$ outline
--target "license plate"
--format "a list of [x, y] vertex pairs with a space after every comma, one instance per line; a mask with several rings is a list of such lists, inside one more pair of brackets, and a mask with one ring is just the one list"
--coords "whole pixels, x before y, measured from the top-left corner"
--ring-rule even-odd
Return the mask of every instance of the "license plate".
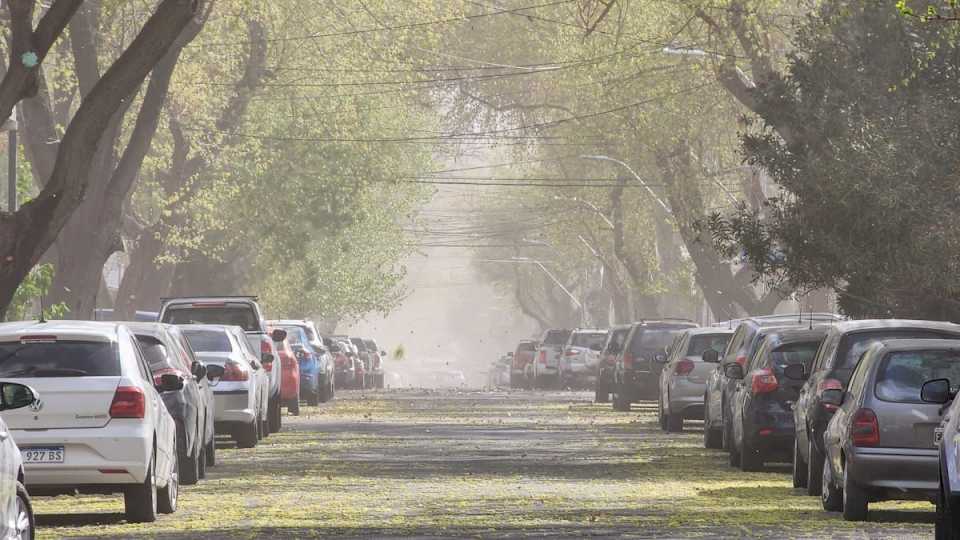
[[52, 446], [50, 447], [30, 447], [22, 449], [21, 452], [24, 463], [64, 463], [64, 446]]
[[934, 429], [934, 446], [938, 445], [941, 442], [943, 438], [943, 427], [939, 427]]

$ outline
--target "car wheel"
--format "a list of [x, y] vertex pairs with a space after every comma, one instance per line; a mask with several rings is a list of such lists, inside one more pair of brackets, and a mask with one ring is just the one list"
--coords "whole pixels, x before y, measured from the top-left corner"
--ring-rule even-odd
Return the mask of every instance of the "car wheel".
[[683, 431], [684, 423], [683, 417], [681, 414], [673, 413], [668, 413], [666, 416], [666, 431], [672, 433], [679, 433]]
[[793, 475], [793, 488], [805, 488], [807, 485], [807, 467], [801, 456], [799, 449], [799, 441], [795, 439], [793, 447], [792, 471]]
[[259, 417], [247, 424], [244, 424], [236, 427], [233, 437], [236, 443], [238, 448], [255, 448], [259, 439], [258, 433]]
[[205, 455], [206, 464], [208, 467], [212, 467], [216, 465], [216, 440], [214, 436], [206, 446]]
[[741, 461], [741, 454], [740, 450], [736, 448], [735, 441], [730, 440], [728, 447], [729, 455], [728, 453], [729, 461], [729, 465], [732, 467], [740, 467]]
[[200, 479], [205, 479], [207, 475], [206, 471], [207, 467], [206, 449], [206, 445], [202, 445], [200, 448], [199, 459], [198, 458], [199, 468], [199, 475], [198, 475]]
[[740, 467], [743, 472], [757, 472], [763, 469], [763, 460], [762, 456], [757, 449], [753, 447], [753, 446], [747, 437], [744, 437], [740, 454]]
[[155, 470], [154, 460], [151, 456], [144, 482], [134, 486], [127, 487], [124, 492], [125, 518], [132, 523], [142, 523], [155, 522], [157, 515], [157, 491], [154, 480]]
[[662, 400], [658, 399], [657, 408], [658, 424], [661, 430], [667, 431], [667, 419], [663, 407]]
[[174, 460], [173, 469], [167, 483], [164, 487], [157, 490], [157, 504], [159, 513], [167, 514], [171, 514], [176, 511], [179, 492], [179, 484], [180, 484], [178, 460]]
[[821, 487], [822, 487], [820, 496], [823, 509], [826, 511], [834, 512], [842, 510], [843, 504], [843, 495], [834, 483], [829, 462], [825, 458], [822, 462]]
[[721, 447], [726, 450], [730, 451], [733, 447], [734, 444], [732, 435], [732, 431], [731, 427], [728, 422], [724, 419], [723, 424], [721, 430]]
[[[718, 449], [722, 448], [722, 431], [710, 426], [709, 421], [709, 410], [706, 405], [705, 405], [704, 416], [704, 425], [703, 429], [704, 441], [704, 447], [707, 449]], [[705, 404], [709, 402], [708, 401], [705, 396]]]
[[287, 408], [289, 413], [295, 416], [299, 416], [300, 412], [299, 399], [297, 398], [292, 398], [288, 403]]
[[23, 483], [17, 482], [16, 491], [17, 498], [16, 505], [15, 538], [19, 540], [34, 540], [35, 518], [30, 497]]
[[598, 376], [595, 385], [595, 403], [608, 403], [610, 398], [608, 390], [602, 380], [601, 376]]
[[621, 412], [629, 412], [631, 408], [630, 403], [624, 400], [622, 392], [620, 388], [615, 386], [612, 396], [613, 410]]
[[808, 451], [807, 474], [807, 494], [811, 496], [817, 496], [821, 495], [822, 487], [822, 476], [824, 459], [813, 442], [812, 437], [808, 437]]
[[268, 429], [264, 435], [265, 437], [273, 433], [280, 432], [282, 425], [282, 415], [279, 396], [271, 401], [272, 407], [268, 409]]
[[306, 397], [306, 402], [308, 406], [317, 406], [321, 401], [325, 401], [325, 397], [326, 389], [321, 387], [319, 380], [315, 390], [310, 390], [308, 389]]
[[193, 456], [188, 455], [187, 443], [187, 439], [184, 427], [181, 422], [177, 422], [177, 445], [178, 467], [180, 471], [180, 481], [185, 485], [193, 485], [197, 483], [199, 479], [199, 457], [195, 452]]
[[856, 484], [849, 472], [849, 467], [845, 466], [843, 474], [842, 508], [844, 520], [849, 521], [866, 521], [868, 517], [868, 502], [867, 495], [863, 488]]
[[941, 479], [939, 492], [936, 502], [935, 540], [956, 540], [960, 539], [960, 514], [956, 511], [960, 502], [957, 498], [946, 500], [947, 495]]

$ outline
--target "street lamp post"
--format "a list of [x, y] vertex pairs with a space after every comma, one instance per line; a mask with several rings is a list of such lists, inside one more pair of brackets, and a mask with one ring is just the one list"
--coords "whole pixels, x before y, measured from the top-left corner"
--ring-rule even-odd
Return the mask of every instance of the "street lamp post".
[[17, 147], [18, 143], [17, 138], [18, 124], [16, 118], [16, 109], [14, 108], [9, 118], [4, 121], [0, 127], [0, 131], [8, 131], [8, 210], [11, 214], [17, 210]]

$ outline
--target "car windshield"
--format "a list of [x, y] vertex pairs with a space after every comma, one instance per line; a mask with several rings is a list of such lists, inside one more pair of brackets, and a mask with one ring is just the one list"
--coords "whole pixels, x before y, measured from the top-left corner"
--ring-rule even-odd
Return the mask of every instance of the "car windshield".
[[802, 364], [806, 366], [807, 370], [811, 367], [813, 359], [819, 347], [821, 340], [815, 340], [807, 342], [798, 342], [781, 345], [773, 350], [771, 357], [771, 361], [774, 371], [777, 376], [781, 375], [786, 367], [793, 364]]
[[916, 403], [921, 403], [920, 394], [922, 385], [927, 381], [935, 379], [949, 379], [951, 388], [956, 388], [960, 383], [960, 354], [955, 351], [930, 350], [932, 351], [910, 351], [896, 352], [889, 354], [880, 367], [877, 375], [875, 392], [878, 398], [886, 401]]
[[188, 324], [212, 324], [238, 326], [249, 332], [258, 332], [262, 330], [256, 313], [249, 305], [238, 305], [234, 306], [215, 307], [172, 306], [165, 311], [162, 322], [179, 325]]
[[542, 344], [551, 345], [564, 345], [569, 339], [571, 332], [570, 330], [549, 330]]
[[642, 358], [646, 355], [653, 353], [663, 352], [666, 348], [672, 344], [677, 335], [688, 329], [686, 328], [639, 328], [637, 332], [639, 336], [635, 335], [631, 342], [630, 348], [631, 352], [635, 357]]
[[728, 343], [732, 336], [731, 334], [708, 334], [704, 335], [698, 335], [690, 337], [690, 342], [685, 356], [697, 357], [701, 357], [705, 351], [712, 349], [721, 355], [726, 348]]
[[0, 343], [0, 377], [61, 377], [84, 376], [120, 376], [119, 357], [115, 346], [108, 342], [64, 341], [57, 341], [48, 343], [32, 343], [10, 342]]
[[606, 339], [606, 332], [602, 333], [574, 333], [572, 337], [572, 346], [582, 347], [585, 348], [602, 347]]
[[853, 369], [865, 351], [874, 343], [881, 340], [900, 339], [913, 339], [917, 338], [926, 339], [958, 339], [956, 335], [932, 330], [895, 328], [848, 334], [843, 338], [837, 356], [839, 360], [833, 367], [841, 369]]
[[196, 330], [186, 329], [183, 333], [187, 338], [193, 350], [197, 352], [232, 352], [232, 348], [228, 336], [224, 331], [208, 330]]

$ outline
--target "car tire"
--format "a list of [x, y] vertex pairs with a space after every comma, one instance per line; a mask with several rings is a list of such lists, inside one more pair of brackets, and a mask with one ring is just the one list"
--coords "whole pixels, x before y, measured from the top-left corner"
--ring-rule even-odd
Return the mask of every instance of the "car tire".
[[629, 412], [631, 409], [630, 403], [623, 399], [622, 394], [619, 388], [615, 386], [614, 391], [612, 395], [612, 406], [614, 411], [623, 412]]
[[849, 467], [845, 466], [843, 476], [842, 508], [844, 521], [866, 521], [868, 518], [868, 500], [867, 495], [864, 489], [856, 483], [849, 471]]
[[238, 448], [244, 449], [256, 447], [259, 439], [258, 433], [259, 429], [259, 417], [248, 424], [244, 424], [236, 427], [233, 436]]
[[316, 388], [312, 390], [308, 389], [306, 393], [306, 404], [309, 406], [317, 406], [321, 401], [325, 401], [326, 388], [322, 387], [318, 381]]
[[25, 487], [22, 483], [18, 481], [16, 486], [17, 506], [16, 510], [17, 512], [15, 526], [15, 538], [33, 540], [35, 536], [36, 524], [31, 500]]
[[299, 416], [300, 412], [299, 398], [292, 398], [288, 403], [287, 408], [289, 413], [295, 416]]
[[960, 499], [954, 498], [950, 500], [946, 500], [947, 495], [941, 479], [940, 488], [936, 503], [935, 536], [935, 540], [956, 540], [960, 539], [960, 512], [956, 512], [960, 507]]
[[664, 411], [662, 400], [658, 399], [657, 405], [657, 409], [658, 425], [662, 431], [668, 431], [668, 426], [667, 417]]
[[598, 376], [595, 386], [595, 403], [608, 403], [610, 399], [609, 391], [606, 387], [602, 380], [601, 376]]
[[214, 435], [206, 446], [205, 453], [205, 458], [207, 467], [211, 467], [216, 466], [216, 439]]
[[731, 427], [728, 422], [724, 421], [721, 430], [721, 448], [730, 451], [733, 447], [733, 442], [732, 431]]
[[200, 449], [200, 453], [198, 461], [199, 463], [199, 479], [205, 479], [207, 475], [206, 471], [207, 467], [206, 450], [206, 445], [202, 445]]
[[280, 431], [282, 427], [282, 414], [279, 395], [271, 401], [271, 407], [268, 407], [268, 415], [267, 430], [264, 435], [267, 436], [270, 434], [275, 433]]
[[742, 458], [740, 450], [736, 448], [735, 441], [729, 441], [728, 456], [729, 459], [728, 462], [730, 466], [735, 468], [739, 468], [741, 464], [741, 458]]
[[127, 521], [133, 523], [148, 523], [156, 521], [157, 515], [157, 489], [154, 481], [155, 465], [153, 457], [151, 457], [144, 482], [140, 484], [127, 487], [124, 491], [125, 516]]
[[666, 417], [666, 431], [670, 433], [679, 433], [683, 431], [684, 425], [684, 420], [682, 414], [672, 413], [668, 413]]
[[193, 485], [197, 483], [199, 479], [199, 456], [195, 450], [193, 457], [188, 454], [186, 433], [184, 426], [181, 422], [177, 422], [177, 451], [179, 474], [179, 481], [184, 485]]
[[833, 480], [832, 473], [829, 462], [825, 459], [821, 461], [822, 465], [821, 480], [821, 497], [822, 508], [826, 511], [835, 512], [843, 510], [843, 495], [840, 489], [837, 488]]
[[807, 488], [807, 465], [804, 461], [799, 450], [799, 441], [795, 438], [793, 448], [792, 471], [793, 488]]
[[740, 467], [743, 472], [758, 472], [762, 470], [764, 462], [763, 463], [763, 458], [759, 451], [752, 445], [747, 437], [744, 437], [740, 454]]
[[256, 439], [259, 441], [264, 438], [264, 433], [266, 430], [266, 422], [261, 415], [258, 414], [256, 425]]
[[704, 403], [705, 401], [703, 434], [704, 442], [704, 448], [709, 449], [722, 449], [722, 431], [710, 426], [709, 421], [710, 416], [708, 406], [709, 402], [705, 396]]
[[179, 493], [180, 478], [179, 475], [179, 464], [178, 460], [174, 460], [173, 469], [169, 478], [166, 486], [157, 490], [157, 512], [165, 514], [171, 514], [176, 512]]
[[820, 496], [822, 489], [822, 475], [824, 458], [808, 435], [808, 451], [807, 474], [807, 494], [811, 496]]

